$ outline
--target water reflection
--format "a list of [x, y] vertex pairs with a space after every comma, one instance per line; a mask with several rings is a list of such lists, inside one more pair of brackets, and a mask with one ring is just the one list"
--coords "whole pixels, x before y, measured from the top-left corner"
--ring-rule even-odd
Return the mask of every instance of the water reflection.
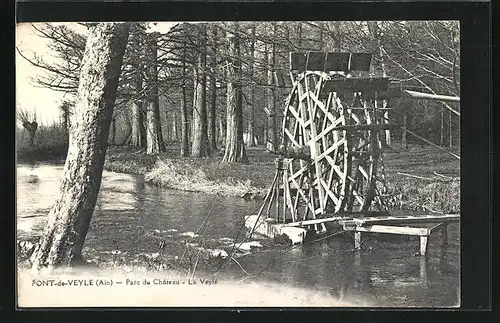
[[[238, 263], [256, 279], [277, 282], [289, 285], [327, 291], [336, 297], [368, 300], [383, 306], [455, 306], [459, 297], [459, 226], [454, 224], [449, 226], [447, 246], [441, 246], [441, 232], [430, 237], [427, 257], [413, 256], [420, 246], [417, 240], [367, 235], [361, 251], [353, 251], [353, 237], [344, 235], [292, 248], [273, 245], [239, 255]], [[244, 237], [240, 230], [244, 217], [259, 207], [259, 202], [200, 194], [171, 191], [145, 185], [142, 177], [104, 172], [97, 204], [87, 237], [84, 251], [86, 255], [103, 261], [120, 259], [127, 263], [132, 263], [142, 256], [162, 252], [171, 256], [182, 255], [186, 247], [185, 242], [202, 242], [216, 248], [224, 248], [223, 239]], [[40, 234], [44, 227], [49, 209], [57, 197], [63, 166], [34, 165], [17, 167], [17, 227], [19, 236]], [[248, 277], [237, 264], [232, 262], [224, 270], [223, 274], [240, 279]], [[191, 238], [187, 233], [196, 231], [203, 226], [200, 238]], [[28, 180], [33, 174], [39, 178], [35, 183]]]

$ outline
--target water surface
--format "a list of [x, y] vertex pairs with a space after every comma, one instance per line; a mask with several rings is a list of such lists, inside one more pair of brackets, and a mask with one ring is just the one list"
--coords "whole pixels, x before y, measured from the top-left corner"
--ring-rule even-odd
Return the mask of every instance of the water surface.
[[[459, 305], [459, 224], [451, 224], [448, 230], [449, 244], [442, 247], [440, 232], [433, 234], [429, 240], [428, 256], [424, 257], [415, 255], [419, 247], [418, 239], [404, 237], [364, 235], [363, 250], [353, 252], [353, 241], [348, 233], [329, 239], [292, 248], [273, 244], [265, 240], [261, 242], [264, 247], [238, 253], [238, 264], [230, 262], [219, 274], [237, 280], [266, 282], [286, 286], [299, 287], [314, 291], [326, 291], [335, 297], [362, 300], [374, 306], [405, 307], [450, 307]], [[163, 259], [165, 263], [178, 261], [182, 257], [185, 264], [200, 245], [208, 250], [220, 249], [230, 251], [232, 242], [241, 240], [243, 236], [242, 228], [244, 216], [254, 213], [261, 204], [257, 201], [246, 201], [242, 199], [176, 191], [158, 188], [146, 184], [141, 176], [104, 172], [101, 188], [84, 249], [84, 257], [99, 263], [119, 263], [131, 265], [149, 259]], [[57, 195], [63, 166], [45, 165], [28, 166], [20, 164], [17, 169], [17, 226], [18, 238], [22, 239], [42, 234], [48, 212]], [[197, 265], [200, 270], [210, 270], [220, 267], [220, 262], [216, 264], [205, 262]]]

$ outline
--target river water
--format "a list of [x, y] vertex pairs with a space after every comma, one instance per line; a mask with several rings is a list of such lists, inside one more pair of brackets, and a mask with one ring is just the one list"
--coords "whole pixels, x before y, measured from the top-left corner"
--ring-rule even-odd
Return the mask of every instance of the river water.
[[[395, 307], [453, 307], [459, 305], [460, 289], [459, 224], [451, 224], [448, 230], [448, 246], [441, 246], [440, 232], [433, 233], [429, 240], [428, 255], [424, 257], [415, 255], [419, 247], [418, 239], [389, 236], [364, 235], [363, 250], [353, 251], [353, 238], [347, 234], [292, 248], [260, 240], [261, 247], [239, 252], [236, 256], [237, 261], [227, 263], [211, 258], [194, 264], [198, 270], [219, 270], [219, 274], [236, 280], [259, 281], [311, 290], [326, 291], [333, 297], [350, 299], [372, 306]], [[99, 196], [83, 252], [85, 259], [101, 264], [118, 264], [129, 266], [146, 262], [168, 264], [181, 262], [192, 267], [193, 255], [199, 255], [198, 250], [225, 250], [230, 253], [233, 241], [241, 241], [244, 233], [241, 229], [245, 215], [253, 214], [261, 202], [211, 195], [167, 190], [145, 184], [142, 176], [104, 172]], [[42, 235], [48, 212], [58, 193], [59, 181], [62, 175], [63, 166], [38, 164], [34, 166], [17, 165], [17, 226], [18, 240]], [[227, 264], [221, 270], [220, 263]]]

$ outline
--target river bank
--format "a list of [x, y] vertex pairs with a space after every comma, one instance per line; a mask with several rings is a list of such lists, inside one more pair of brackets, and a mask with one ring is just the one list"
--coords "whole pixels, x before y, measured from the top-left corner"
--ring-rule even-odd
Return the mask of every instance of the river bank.
[[[222, 152], [218, 151], [208, 157], [202, 158], [180, 157], [179, 146], [167, 146], [164, 153], [153, 155], [146, 155], [143, 150], [121, 146], [113, 146], [108, 148], [105, 164], [105, 170], [121, 173], [143, 175], [147, 183], [158, 187], [226, 196], [239, 196], [249, 199], [260, 199], [264, 197], [267, 189], [275, 173], [275, 155], [266, 152], [263, 147], [246, 147], [250, 164], [221, 164]], [[407, 149], [395, 148], [385, 152], [384, 160], [388, 193], [387, 203], [393, 208], [419, 210], [430, 212], [455, 213], [460, 211], [460, 162], [449, 154], [428, 146], [412, 145]], [[65, 156], [61, 156], [60, 150], [53, 150], [58, 154], [52, 154], [50, 149], [46, 153], [38, 156], [35, 149], [31, 152], [24, 151], [17, 162], [22, 162], [34, 156], [55, 163], [63, 162]]]

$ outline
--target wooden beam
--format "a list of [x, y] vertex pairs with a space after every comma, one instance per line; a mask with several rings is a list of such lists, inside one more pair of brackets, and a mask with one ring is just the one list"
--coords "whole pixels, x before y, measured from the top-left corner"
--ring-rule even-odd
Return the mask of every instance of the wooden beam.
[[460, 214], [445, 214], [443, 215], [435, 215], [413, 216], [392, 216], [374, 217], [354, 218], [349, 220], [341, 221], [343, 225], [344, 224], [348, 226], [365, 226], [379, 224], [401, 224], [424, 223], [429, 223], [452, 222], [458, 222], [460, 219]]
[[371, 62], [372, 58], [372, 54], [370, 53], [352, 53], [350, 59], [349, 70], [364, 71], [369, 71], [370, 69]]
[[429, 228], [422, 228], [408, 227], [396, 226], [374, 225], [369, 226], [344, 226], [344, 230], [349, 231], [365, 232], [372, 233], [393, 234], [402, 235], [423, 236], [427, 236], [431, 233]]
[[387, 129], [400, 128], [404, 125], [400, 124], [360, 124], [358, 125], [348, 125], [338, 126], [334, 128], [330, 129], [333, 131], [343, 130], [348, 131], [357, 131], [370, 130], [377, 131]]
[[[460, 102], [460, 97], [434, 94], [402, 89], [392, 89], [388, 91], [380, 93], [379, 97], [380, 99], [393, 98], [401, 98], [422, 99], [433, 100], [449, 102]], [[459, 112], [452, 110], [455, 114], [459, 115]]]
[[298, 227], [310, 225], [319, 224], [329, 222], [335, 222], [341, 220], [351, 219], [353, 218], [341, 217], [331, 217], [329, 218], [325, 218], [309, 220], [299, 221], [285, 224], [285, 226]]
[[356, 231], [354, 234], [354, 245], [355, 243], [354, 249], [356, 250], [360, 250], [361, 248], [361, 233], [360, 231]]
[[[362, 78], [364, 77], [351, 77], [349, 78], [342, 78], [332, 79], [325, 82], [324, 87], [324, 92], [343, 92], [347, 91], [354, 92], [370, 92], [387, 91], [389, 86], [390, 79], [386, 77]], [[365, 96], [365, 93], [362, 94]]]
[[372, 53], [355, 53], [323, 52], [311, 51], [309, 52], [290, 52], [290, 67], [292, 71], [302, 72], [308, 70], [312, 71], [341, 72], [347, 73], [351, 71], [369, 71], [372, 58]]

